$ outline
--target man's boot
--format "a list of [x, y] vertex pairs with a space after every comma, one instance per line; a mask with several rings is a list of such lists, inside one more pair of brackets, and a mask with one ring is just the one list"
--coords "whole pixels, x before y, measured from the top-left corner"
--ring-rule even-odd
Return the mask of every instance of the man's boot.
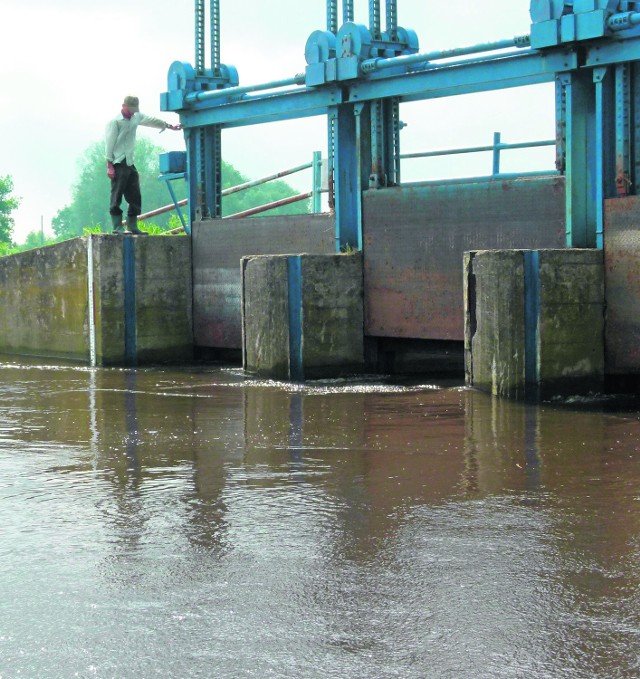
[[133, 234], [138, 235], [147, 235], [149, 234], [145, 231], [140, 230], [137, 224], [137, 217], [134, 215], [127, 215], [127, 226], [128, 230]]
[[122, 215], [111, 215], [112, 222], [113, 228], [113, 234], [124, 234], [125, 232], [123, 225], [122, 219]]

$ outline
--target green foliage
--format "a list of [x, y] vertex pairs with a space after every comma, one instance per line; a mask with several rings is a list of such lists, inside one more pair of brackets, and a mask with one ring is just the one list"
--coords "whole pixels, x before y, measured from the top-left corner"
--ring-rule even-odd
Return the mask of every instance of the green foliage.
[[3, 242], [0, 241], [0, 257], [3, 257], [14, 253], [16, 251], [15, 250], [11, 243]]
[[[297, 194], [298, 192], [282, 180], [277, 180], [222, 197], [222, 215], [226, 216], [234, 214], [262, 205], [280, 200]], [[250, 179], [240, 173], [232, 166], [223, 162], [222, 172], [223, 190], [235, 186], [248, 182]], [[311, 206], [310, 200], [305, 200], [276, 208], [261, 214], [268, 215], [301, 214], [310, 212]]]
[[12, 237], [14, 225], [14, 220], [10, 213], [19, 206], [19, 199], [11, 195], [13, 188], [13, 182], [10, 176], [0, 177], [0, 244], [12, 245]]
[[145, 231], [152, 235], [159, 235], [164, 234], [167, 230], [167, 228], [154, 223], [148, 222], [139, 222], [139, 226], [140, 230]]
[[15, 247], [12, 252], [22, 252], [52, 244], [56, 242], [56, 238], [48, 238], [40, 231], [33, 231], [28, 233], [24, 243]]
[[[100, 226], [104, 232], [111, 232], [111, 222], [109, 211], [110, 182], [106, 174], [106, 161], [104, 155], [104, 144], [100, 141], [89, 147], [79, 162], [79, 177], [73, 187], [71, 204], [62, 208], [52, 220], [52, 228], [57, 239], [61, 240], [82, 235], [87, 225]], [[144, 211], [149, 211], [171, 203], [171, 198], [164, 181], [159, 181], [159, 156], [164, 150], [143, 137], [139, 138], [136, 147], [136, 166], [139, 172]], [[275, 181], [222, 198], [222, 215], [230, 215], [261, 205], [294, 195], [298, 192], [283, 181]], [[223, 162], [222, 171], [223, 189], [250, 181], [229, 164]], [[160, 232], [180, 227], [181, 222], [174, 211], [154, 217], [154, 223]], [[268, 215], [305, 213], [310, 211], [310, 202], [308, 199], [267, 212]], [[178, 201], [184, 199], [187, 194], [186, 182], [176, 180], [171, 183]], [[126, 213], [126, 204], [123, 200], [123, 209]]]
[[358, 251], [357, 249], [353, 248], [353, 246], [349, 243], [347, 243], [347, 244], [340, 247], [340, 252], [346, 254], [352, 254]]

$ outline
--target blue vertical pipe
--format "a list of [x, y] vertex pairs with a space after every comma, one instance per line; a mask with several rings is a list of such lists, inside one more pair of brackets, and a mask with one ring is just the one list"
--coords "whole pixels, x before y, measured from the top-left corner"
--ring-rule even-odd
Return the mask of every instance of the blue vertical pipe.
[[294, 381], [304, 381], [303, 352], [303, 335], [302, 280], [302, 265], [301, 256], [291, 255], [287, 259], [288, 304], [289, 336], [289, 367], [290, 379]]
[[539, 359], [538, 355], [539, 337], [540, 295], [540, 280], [539, 251], [538, 250], [524, 251], [524, 318], [525, 340], [525, 382], [528, 391], [539, 386]]
[[135, 237], [129, 236], [123, 238], [123, 267], [124, 289], [124, 347], [125, 361], [126, 365], [133, 366], [137, 364], [136, 312], [136, 279], [135, 256]]

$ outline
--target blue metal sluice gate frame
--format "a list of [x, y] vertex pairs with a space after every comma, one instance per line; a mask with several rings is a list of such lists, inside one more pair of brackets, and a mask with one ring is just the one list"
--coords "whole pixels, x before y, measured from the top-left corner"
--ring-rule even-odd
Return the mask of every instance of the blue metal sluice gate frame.
[[531, 35], [443, 51], [421, 53], [416, 32], [397, 26], [397, 0], [386, 0], [386, 27], [382, 30], [380, 0], [369, 0], [369, 28], [354, 22], [353, 1], [342, 0], [342, 26], [338, 28], [338, 1], [327, 0], [327, 29], [312, 32], [305, 45], [306, 73], [253, 86], [240, 86], [236, 68], [220, 63], [220, 0], [210, 0], [210, 67], [205, 66], [205, 0], [195, 0], [195, 65], [175, 61], [169, 68], [167, 92], [161, 95], [161, 110], [178, 112], [185, 129], [189, 191], [190, 221], [221, 217], [221, 129], [319, 115], [328, 116], [330, 203], [336, 214], [336, 251], [362, 248], [362, 191], [400, 184], [400, 103], [554, 82], [556, 86], [556, 167], [566, 178], [566, 247], [604, 247], [604, 198], [635, 194], [640, 176], [640, 14], [640, 0], [530, 0]]

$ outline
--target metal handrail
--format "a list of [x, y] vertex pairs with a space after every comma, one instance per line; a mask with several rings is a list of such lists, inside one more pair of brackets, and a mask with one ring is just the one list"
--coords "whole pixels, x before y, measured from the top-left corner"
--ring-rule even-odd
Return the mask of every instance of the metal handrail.
[[[500, 156], [502, 150], [508, 150], [545, 147], [557, 145], [556, 139], [525, 142], [509, 143], [505, 143], [501, 141], [501, 133], [497, 132], [494, 135], [494, 142], [490, 145], [445, 149], [433, 151], [408, 153], [399, 155], [401, 160], [423, 158], [436, 157], [484, 152], [493, 152], [493, 177], [504, 176], [500, 171]], [[519, 176], [529, 176], [542, 174], [539, 172], [526, 172]]]
[[272, 202], [223, 217], [222, 219], [227, 219], [245, 217], [253, 215], [304, 200], [312, 197], [313, 193], [314, 192], [310, 191], [274, 201]]
[[490, 151], [528, 148], [548, 146], [555, 145], [555, 140], [543, 140], [545, 141], [515, 143], [513, 144], [501, 143], [497, 145], [491, 145], [461, 148], [445, 149], [436, 151], [401, 154], [400, 159], [410, 159], [432, 157]]
[[[220, 193], [223, 197], [267, 183], [274, 180], [312, 168], [315, 174], [319, 172], [321, 161], [320, 152], [315, 152], [313, 161], [287, 169], [225, 189]], [[314, 197], [318, 191], [322, 191], [316, 178], [314, 176], [314, 190], [275, 201], [224, 217], [224, 219], [242, 217], [257, 214], [303, 200]], [[188, 198], [173, 203], [150, 211], [140, 215], [137, 220], [142, 221], [171, 211], [188, 204]], [[168, 234], [176, 234], [185, 230], [184, 226], [164, 232]]]

